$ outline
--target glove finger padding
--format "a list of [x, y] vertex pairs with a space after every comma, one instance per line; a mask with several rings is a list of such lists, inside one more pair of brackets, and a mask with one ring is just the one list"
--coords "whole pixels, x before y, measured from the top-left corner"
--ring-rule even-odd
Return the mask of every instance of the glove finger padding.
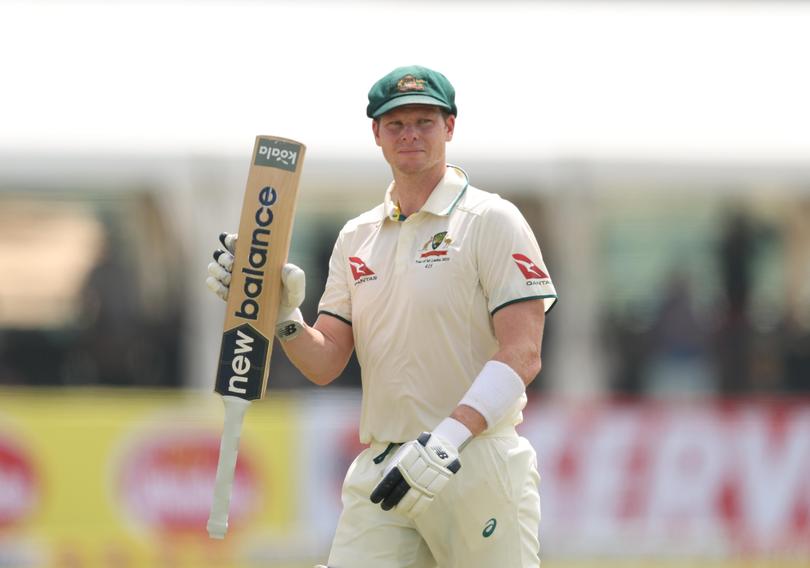
[[434, 498], [432, 497], [428, 497], [416, 491], [408, 491], [402, 498], [397, 506], [397, 510], [411, 518], [415, 518], [425, 510], [433, 502]]
[[237, 241], [238, 241], [238, 235], [222, 232], [219, 236], [219, 240], [229, 253], [235, 254]]
[[[211, 262], [208, 266], [208, 272], [210, 276], [214, 278], [225, 286], [229, 286], [231, 281], [232, 272], [224, 267], [218, 262]], [[220, 258], [223, 256], [225, 255], [221, 255]]]
[[383, 510], [389, 510], [398, 504], [410, 487], [403, 477], [399, 469], [395, 468], [386, 476], [384, 489], [376, 490], [372, 495], [372, 502], [379, 502]]
[[396, 507], [399, 512], [412, 518], [421, 513], [433, 500], [436, 494], [442, 490], [451, 478], [461, 467], [457, 449], [437, 436], [425, 432], [416, 440], [403, 445], [393, 458], [382, 480], [371, 494], [371, 502], [381, 503], [381, 507], [386, 510]]
[[209, 263], [207, 270], [209, 275], [206, 279], [206, 284], [208, 288], [224, 301], [228, 299], [233, 266], [235, 249], [237, 241], [237, 235], [223, 232], [219, 235], [219, 239], [226, 250], [220, 249], [215, 250], [213, 254], [214, 262]]
[[234, 262], [234, 258], [233, 254], [226, 250], [218, 249], [213, 253], [213, 257], [218, 265], [228, 272], [232, 272]]
[[305, 298], [306, 284], [305, 272], [297, 266], [290, 263], [283, 265], [281, 277], [283, 285], [280, 304], [281, 308], [291, 310], [300, 307]]
[[224, 301], [227, 301], [229, 293], [229, 287], [225, 286], [217, 279], [212, 276], [208, 276], [206, 279], [206, 284], [208, 288]]

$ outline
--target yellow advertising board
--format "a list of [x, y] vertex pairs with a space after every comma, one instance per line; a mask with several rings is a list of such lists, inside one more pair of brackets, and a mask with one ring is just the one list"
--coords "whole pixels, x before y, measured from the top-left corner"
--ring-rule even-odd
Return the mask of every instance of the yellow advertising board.
[[174, 391], [5, 390], [0, 390], [0, 566], [35, 567], [234, 566], [246, 543], [267, 533], [283, 538], [295, 513], [295, 487], [290, 472], [291, 450], [289, 442], [295, 428], [290, 402], [279, 396], [255, 403], [249, 411], [242, 437], [233, 494], [229, 534], [224, 541], [209, 540], [205, 528], [211, 501], [223, 415], [221, 400], [212, 393], [185, 393]]

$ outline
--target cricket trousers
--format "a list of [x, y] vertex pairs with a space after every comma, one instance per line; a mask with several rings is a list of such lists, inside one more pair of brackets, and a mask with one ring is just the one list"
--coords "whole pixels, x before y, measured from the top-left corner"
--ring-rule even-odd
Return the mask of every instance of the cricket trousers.
[[536, 453], [527, 440], [517, 435], [513, 428], [475, 437], [460, 454], [462, 467], [428, 508], [412, 520], [394, 510], [384, 511], [368, 499], [397, 448], [375, 441], [355, 459], [347, 472], [342, 489], [343, 510], [339, 519], [328, 563], [329, 568], [538, 568], [540, 564], [538, 533], [540, 518], [539, 477], [536, 464]]

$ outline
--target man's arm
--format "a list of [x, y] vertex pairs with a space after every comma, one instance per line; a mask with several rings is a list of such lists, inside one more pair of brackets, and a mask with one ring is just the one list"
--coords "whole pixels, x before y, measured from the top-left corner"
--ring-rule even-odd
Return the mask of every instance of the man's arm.
[[[331, 315], [321, 315], [313, 327], [306, 324], [299, 308], [305, 297], [305, 275], [303, 270], [288, 262], [281, 271], [282, 289], [280, 296], [278, 318], [276, 324], [277, 336], [287, 356], [300, 371], [312, 382], [319, 385], [326, 385], [340, 375], [346, 365], [354, 347], [351, 325]], [[219, 239], [224, 248], [214, 251], [214, 261], [208, 265], [208, 276], [206, 283], [210, 290], [224, 300], [228, 298], [236, 245], [238, 238], [237, 234], [221, 233]]]
[[312, 382], [319, 385], [324, 385], [328, 384], [338, 377], [345, 368], [354, 348], [353, 334], [351, 326], [343, 321], [327, 314], [321, 314], [313, 326], [304, 325], [299, 335], [292, 339], [280, 342], [285, 353], [291, 362]]
[[[491, 360], [499, 361], [507, 365], [516, 372], [527, 387], [541, 370], [541, 348], [545, 319], [543, 300], [537, 299], [513, 303], [497, 311], [493, 317], [494, 332], [500, 347]], [[470, 406], [461, 404], [451, 413], [451, 417], [465, 425], [475, 437], [489, 427], [484, 416]]]
[[494, 331], [500, 347], [491, 361], [487, 362], [461, 401], [448, 418], [444, 419], [431, 433], [425, 432], [416, 440], [402, 445], [386, 467], [383, 477], [370, 496], [372, 502], [379, 503], [385, 511], [395, 507], [407, 516], [414, 517], [423, 511], [454, 474], [460, 469], [459, 451], [471, 437], [476, 436], [506, 417], [539, 371], [541, 366], [540, 353], [545, 318], [543, 301], [539, 299], [514, 303], [499, 310], [493, 316]]

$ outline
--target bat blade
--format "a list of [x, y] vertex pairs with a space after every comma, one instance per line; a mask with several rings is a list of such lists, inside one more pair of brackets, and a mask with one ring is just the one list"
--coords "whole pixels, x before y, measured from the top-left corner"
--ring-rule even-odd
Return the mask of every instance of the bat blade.
[[224, 538], [228, 525], [228, 513], [243, 420], [251, 401], [263, 398], [267, 388], [275, 327], [281, 290], [281, 270], [287, 258], [305, 146], [293, 140], [270, 136], [256, 136], [239, 224], [239, 238], [237, 242], [214, 391], [222, 395], [225, 408], [225, 418], [211, 512], [207, 525], [210, 538]]

